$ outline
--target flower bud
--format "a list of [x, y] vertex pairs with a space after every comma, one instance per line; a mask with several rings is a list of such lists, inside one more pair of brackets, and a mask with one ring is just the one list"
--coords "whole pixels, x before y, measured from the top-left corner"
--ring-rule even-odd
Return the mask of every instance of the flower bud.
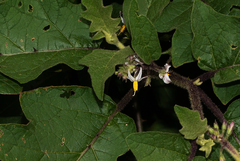
[[227, 127], [227, 122], [225, 120], [222, 124], [222, 134], [223, 136]]
[[219, 130], [219, 126], [218, 126], [217, 122], [214, 122], [214, 128], [218, 131]]
[[226, 139], [231, 135], [234, 127], [234, 122], [232, 121], [228, 127], [227, 130], [226, 135]]
[[214, 130], [215, 131], [213, 128], [209, 127], [208, 131], [212, 134], [214, 134]]

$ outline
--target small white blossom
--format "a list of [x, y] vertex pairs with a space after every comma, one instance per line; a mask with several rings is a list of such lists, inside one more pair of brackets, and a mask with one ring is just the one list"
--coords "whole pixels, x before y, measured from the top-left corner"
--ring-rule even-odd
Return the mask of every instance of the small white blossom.
[[165, 67], [165, 71], [163, 73], [159, 73], [159, 78], [162, 79], [163, 79], [164, 83], [167, 84], [171, 83], [171, 81], [169, 77], [170, 74], [167, 72], [169, 72], [169, 68], [172, 66], [166, 63], [164, 66]]
[[147, 77], [148, 76], [142, 77], [142, 68], [141, 66], [138, 74], [135, 79], [134, 77], [133, 77], [130, 72], [130, 69], [128, 69], [128, 78], [132, 83], [133, 81], [133, 86], [134, 92], [133, 97], [135, 94], [137, 90], [138, 92], [138, 82], [139, 82], [143, 79]]

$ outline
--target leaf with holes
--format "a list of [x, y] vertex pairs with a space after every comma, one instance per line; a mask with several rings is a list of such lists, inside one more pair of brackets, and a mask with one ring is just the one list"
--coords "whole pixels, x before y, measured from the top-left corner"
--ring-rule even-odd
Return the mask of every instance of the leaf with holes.
[[198, 64], [201, 69], [206, 70], [214, 70], [219, 69], [225, 67], [230, 67], [228, 68], [217, 72], [214, 78], [214, 82], [218, 84], [227, 83], [236, 80], [240, 79], [240, 59], [239, 55], [240, 51], [239, 49], [240, 43], [239, 39], [240, 35], [240, 19], [236, 17], [229, 16], [218, 13], [209, 6], [199, 0], [195, 0], [192, 15], [192, 28], [194, 35], [192, 45], [193, 53], [194, 57], [198, 60]]
[[34, 161], [45, 160], [56, 160], [60, 161], [73, 160], [77, 160], [81, 156], [80, 160], [89, 160], [93, 161], [98, 160], [116, 160], [118, 156], [126, 152], [128, 149], [125, 139], [126, 136], [136, 131], [134, 121], [126, 115], [119, 113], [115, 115], [113, 119], [107, 126], [97, 139], [90, 149], [86, 149], [88, 144], [91, 142], [110, 115], [115, 109], [116, 105], [108, 96], [104, 96], [104, 101], [102, 102], [98, 101], [90, 88], [72, 86], [70, 87], [58, 87], [40, 88], [29, 92], [25, 92], [20, 95], [20, 102], [24, 113], [26, 117], [30, 122], [26, 125], [14, 124], [4, 124], [0, 125], [0, 147], [1, 151], [0, 155], [0, 159], [5, 161], [20, 160], [30, 160]]
[[135, 54], [129, 46], [119, 51], [110, 50], [106, 50], [100, 49], [95, 50], [90, 54], [86, 56], [79, 61], [79, 64], [83, 64], [89, 67], [88, 73], [89, 71], [92, 81], [92, 85], [95, 92], [98, 98], [101, 100], [103, 99], [105, 82], [114, 72], [115, 70], [115, 66], [119, 64], [124, 64], [125, 60], [128, 55]]
[[138, 161], [172, 161], [176, 160], [183, 161], [187, 160], [190, 153], [190, 143], [186, 140], [180, 135], [179, 134], [175, 134], [159, 132], [144, 132], [142, 133], [134, 133], [128, 136], [126, 139], [129, 147]]
[[114, 18], [116, 19], [111, 18], [112, 10], [112, 6], [103, 6], [102, 1], [103, 0], [94, 1], [96, 0], [82, 0], [82, 4], [88, 9], [84, 12], [82, 12], [83, 17], [88, 20], [91, 21], [90, 32], [98, 32], [94, 35], [93, 39], [96, 40], [100, 39], [104, 37], [105, 37], [105, 33], [107, 33], [110, 35], [112, 35], [116, 33], [120, 28], [118, 25], [120, 23], [120, 19], [118, 18]]
[[206, 118], [202, 120], [201, 119], [199, 114], [198, 111], [194, 111], [187, 108], [176, 105], [175, 105], [174, 109], [180, 122], [183, 127], [179, 132], [183, 134], [184, 136], [184, 138], [194, 140], [192, 139], [196, 139], [199, 135], [204, 134], [207, 130], [208, 129], [207, 124], [207, 120]]
[[70, 66], [74, 66], [74, 69], [82, 69], [78, 65], [77, 61], [84, 55], [88, 53], [89, 48], [99, 47], [99, 42], [92, 42], [89, 31], [89, 26], [82, 21], [80, 13], [82, 10], [82, 4], [74, 5], [68, 1], [62, 0], [35, 1], [27, 0], [21, 1], [23, 0], [11, 1], [7, 1], [1, 2], [0, 9], [0, 67], [0, 71], [11, 78], [15, 79], [21, 83], [25, 83], [35, 78], [45, 70], [60, 63], [65, 63]]
[[177, 67], [185, 63], [193, 62], [195, 60], [194, 59], [192, 55], [191, 46], [192, 36], [193, 38], [191, 27], [191, 17], [192, 5], [192, 1], [186, 0], [175, 0], [169, 4], [163, 11], [159, 18], [155, 21], [154, 25], [155, 25], [158, 32], [168, 32], [175, 29], [176, 30], [172, 38], [172, 52], [171, 50], [172, 60], [173, 66]]
[[132, 46], [134, 50], [139, 56], [146, 64], [150, 64], [152, 62], [150, 61], [158, 60], [161, 54], [161, 47], [159, 43], [157, 31], [152, 23], [146, 16], [142, 15], [137, 16], [136, 11], [138, 10], [138, 6], [136, 0], [133, 0], [130, 6], [128, 16], [130, 27], [132, 39]]

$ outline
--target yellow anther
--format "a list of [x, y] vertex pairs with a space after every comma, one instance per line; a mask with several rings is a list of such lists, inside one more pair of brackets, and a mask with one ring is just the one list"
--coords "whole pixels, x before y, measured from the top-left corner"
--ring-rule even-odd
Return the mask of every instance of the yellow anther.
[[120, 33], [123, 33], [126, 28], [126, 26], [127, 25], [123, 24], [120, 30]]
[[136, 80], [134, 81], [133, 82], [133, 87], [134, 91], [138, 91], [138, 81]]

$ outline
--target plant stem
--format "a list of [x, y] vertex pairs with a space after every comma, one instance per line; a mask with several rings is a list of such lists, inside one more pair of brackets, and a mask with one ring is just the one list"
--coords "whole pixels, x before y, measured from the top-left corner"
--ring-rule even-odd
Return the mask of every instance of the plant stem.
[[220, 141], [220, 142], [223, 148], [228, 151], [229, 155], [230, 153], [231, 155], [236, 161], [240, 161], [240, 156], [237, 150], [233, 147], [231, 143], [229, 142], [224, 138]]

